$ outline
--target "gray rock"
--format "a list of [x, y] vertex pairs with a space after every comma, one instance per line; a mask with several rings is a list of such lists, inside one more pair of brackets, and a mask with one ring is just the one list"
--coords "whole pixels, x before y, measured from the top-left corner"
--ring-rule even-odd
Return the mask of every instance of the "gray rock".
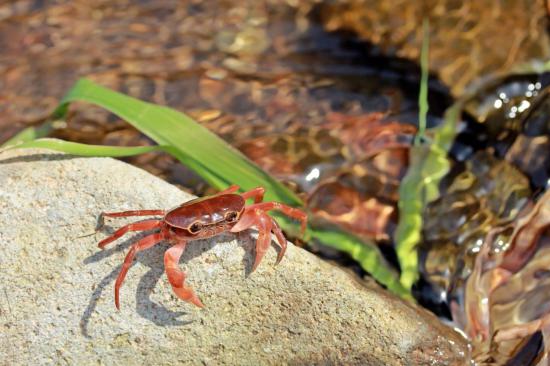
[[116, 311], [113, 298], [114, 281], [129, 245], [142, 234], [127, 235], [104, 250], [97, 249], [96, 243], [129, 219], [108, 219], [106, 230], [95, 232], [99, 212], [151, 208], [169, 208], [192, 197], [146, 172], [112, 159], [98, 158], [77, 158], [44, 150], [16, 150], [0, 153], [0, 364], [18, 365], [69, 364], [87, 365], [92, 364], [118, 365], [129, 364], [279, 365], [326, 364], [365, 365], [462, 364], [467, 350], [465, 341], [430, 314], [396, 298], [374, 285], [362, 285], [341, 270], [290, 244], [283, 262], [275, 268], [276, 249], [270, 249], [256, 272], [250, 274], [255, 233], [227, 234], [190, 244], [180, 264], [188, 275], [188, 282], [207, 306], [202, 310], [175, 298], [164, 275], [162, 256], [168, 245], [161, 244], [138, 255], [121, 290], [121, 311]]

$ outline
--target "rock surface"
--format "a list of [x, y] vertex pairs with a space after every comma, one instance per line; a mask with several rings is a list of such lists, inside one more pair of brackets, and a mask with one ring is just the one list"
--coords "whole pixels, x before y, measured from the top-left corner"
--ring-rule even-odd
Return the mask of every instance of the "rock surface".
[[146, 208], [169, 208], [192, 197], [147, 173], [116, 160], [101, 158], [77, 158], [44, 150], [18, 150], [0, 153], [0, 364], [107, 364], [231, 364], [254, 365], [264, 364], [429, 365], [463, 365], [467, 348], [464, 340], [428, 313], [391, 296], [373, 284], [364, 286], [339, 269], [290, 244], [286, 255], [280, 265], [274, 268], [276, 249], [270, 249], [257, 271], [250, 274], [255, 232], [226, 234], [189, 245], [180, 264], [188, 274], [188, 280], [207, 307], [202, 310], [179, 300], [173, 295], [163, 273], [162, 255], [167, 245], [161, 244], [138, 255], [121, 290], [121, 311], [116, 311], [113, 301], [113, 286], [126, 250], [139, 234], [125, 236], [102, 251], [95, 244], [129, 219], [109, 219], [105, 229], [95, 232], [99, 212]]

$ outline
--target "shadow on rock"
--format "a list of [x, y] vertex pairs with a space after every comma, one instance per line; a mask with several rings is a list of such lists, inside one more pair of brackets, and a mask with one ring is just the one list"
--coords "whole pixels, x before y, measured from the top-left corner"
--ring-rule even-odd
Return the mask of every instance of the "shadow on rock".
[[19, 156], [4, 159], [0, 159], [0, 164], [6, 164], [22, 162], [33, 162], [56, 161], [62, 161], [69, 160], [77, 158], [81, 158], [81, 157], [59, 153], [52, 152], [51, 154], [35, 154]]
[[[136, 292], [136, 310], [140, 316], [159, 326], [183, 326], [193, 322], [190, 320], [185, 321], [177, 318], [190, 313], [184, 312], [171, 311], [164, 306], [151, 300], [150, 296], [157, 283], [164, 274], [164, 267], [163, 262], [164, 252], [169, 248], [169, 244], [161, 242], [154, 247], [136, 254], [136, 258], [132, 267], [137, 261], [149, 268], [148, 272], [140, 278]], [[86, 338], [91, 338], [88, 331], [91, 317], [101, 296], [105, 296], [104, 289], [115, 280], [122, 267], [122, 263], [102, 279], [93, 292], [88, 305], [81, 318], [80, 325], [81, 332]], [[86, 265], [100, 261], [118, 252], [127, 252], [132, 245], [148, 233], [135, 235], [119, 244], [111, 243], [112, 247], [101, 250], [85, 259], [84, 264]], [[187, 262], [196, 257], [200, 257], [203, 253], [208, 251], [218, 244], [203, 240], [191, 241], [180, 261], [180, 265]], [[256, 238], [252, 238], [249, 233], [239, 235], [239, 240], [247, 253], [243, 258], [246, 278], [251, 274], [252, 266], [255, 257], [254, 246]], [[113, 232], [112, 227], [101, 225], [102, 232], [107, 230], [109, 234]], [[227, 235], [219, 235], [220, 242], [231, 240]], [[122, 284], [120, 297], [124, 296]], [[127, 273], [131, 276], [131, 267]], [[117, 309], [113, 305], [113, 312]]]
[[[182, 312], [175, 312], [168, 309], [162, 305], [154, 302], [150, 299], [151, 293], [164, 272], [162, 261], [163, 255], [168, 246], [162, 242], [150, 249], [136, 254], [136, 260], [150, 269], [140, 280], [136, 292], [136, 309], [139, 315], [159, 326], [181, 326], [191, 323], [191, 321], [183, 321], [177, 318], [188, 313]], [[105, 277], [101, 281], [94, 290], [88, 305], [81, 318], [80, 326], [81, 332], [86, 337], [90, 337], [88, 330], [91, 316], [94, 311], [101, 296], [108, 296], [103, 294], [105, 288], [116, 279], [122, 267], [122, 264], [117, 267]], [[145, 235], [141, 234], [133, 236], [121, 244], [113, 243], [112, 247], [107, 249], [101, 250], [84, 260], [84, 264], [88, 264], [100, 261], [118, 252], [127, 251], [131, 245]], [[121, 297], [124, 296], [123, 291], [124, 284], [121, 288]], [[113, 302], [113, 311], [116, 311], [116, 309]], [[128, 274], [131, 275], [131, 267]]]

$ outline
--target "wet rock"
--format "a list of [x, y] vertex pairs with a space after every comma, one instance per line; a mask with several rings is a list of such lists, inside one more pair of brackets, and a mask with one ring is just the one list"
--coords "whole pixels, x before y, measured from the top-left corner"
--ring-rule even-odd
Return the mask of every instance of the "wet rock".
[[192, 197], [145, 172], [115, 160], [100, 158], [76, 158], [43, 150], [21, 150], [0, 153], [0, 336], [0, 359], [11, 364], [245, 364], [348, 364], [353, 365], [462, 364], [466, 353], [465, 341], [430, 314], [391, 296], [373, 284], [362, 285], [339, 269], [292, 245], [280, 265], [275, 268], [276, 249], [270, 249], [256, 272], [250, 274], [255, 232], [246, 232], [239, 235], [228, 234], [190, 244], [180, 264], [188, 274], [188, 281], [207, 306], [202, 310], [177, 299], [164, 278], [162, 256], [168, 245], [161, 244], [138, 255], [121, 290], [121, 311], [116, 311], [113, 301], [113, 285], [126, 251], [139, 234], [126, 236], [102, 251], [95, 244], [128, 220], [111, 218], [103, 230], [95, 232], [99, 212], [151, 208], [169, 208]]
[[532, 193], [528, 178], [520, 171], [508, 162], [496, 158], [488, 151], [484, 150], [476, 153], [466, 163], [463, 169], [459, 167], [445, 179], [441, 186], [441, 197], [428, 205], [424, 213], [423, 241], [419, 247], [420, 259], [420, 272], [437, 294], [433, 298], [456, 302], [462, 306], [465, 282], [471, 274], [475, 261], [486, 236], [495, 227], [513, 222], [529, 204]]

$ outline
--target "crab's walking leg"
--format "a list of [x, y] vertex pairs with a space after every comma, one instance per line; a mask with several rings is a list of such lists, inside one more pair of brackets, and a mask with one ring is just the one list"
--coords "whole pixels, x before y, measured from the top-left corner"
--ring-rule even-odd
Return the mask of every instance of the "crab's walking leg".
[[[245, 200], [249, 198], [254, 198], [254, 203], [257, 203], [262, 202], [264, 194], [265, 194], [265, 189], [262, 187], [258, 187], [246, 192], [245, 192], [241, 195]], [[217, 193], [216, 195], [229, 194], [235, 193], [241, 188], [237, 185], [231, 185], [231, 186]]]
[[[254, 226], [258, 229], [259, 235], [256, 244], [256, 255], [252, 270], [253, 271], [256, 269], [268, 249], [271, 242], [271, 231], [273, 228], [273, 219], [260, 210], [250, 210], [247, 208], [239, 221], [231, 230], [231, 232], [240, 232]], [[278, 233], [277, 235], [278, 240], [280, 239]], [[286, 246], [286, 239], [284, 245]]]
[[241, 195], [245, 200], [249, 198], [254, 198], [254, 203], [259, 203], [263, 201], [265, 190], [263, 187], [258, 187], [246, 192], [245, 192]]
[[217, 195], [230, 194], [237, 192], [240, 188], [238, 185], [232, 185], [227, 188], [215, 194], [217, 197]]
[[162, 220], [147, 220], [140, 222], [136, 223], [132, 223], [122, 227], [117, 230], [110, 236], [104, 239], [98, 243], [98, 247], [103, 249], [106, 245], [119, 238], [125, 234], [129, 231], [141, 231], [150, 230], [158, 228], [162, 225]]
[[186, 241], [182, 241], [168, 249], [165, 253], [164, 259], [165, 271], [169, 281], [175, 294], [181, 299], [202, 308], [203, 304], [194, 292], [192, 288], [185, 285], [185, 273], [179, 268], [178, 263], [186, 245]]
[[307, 221], [307, 216], [304, 212], [300, 210], [286, 205], [278, 202], [264, 202], [262, 203], [258, 203], [248, 206], [247, 209], [254, 210], [260, 210], [265, 211], [274, 210], [278, 210], [288, 216], [298, 220], [301, 222], [301, 229], [302, 235], [305, 233]]
[[256, 220], [255, 225], [258, 228], [259, 234], [256, 244], [256, 254], [255, 261], [252, 267], [252, 272], [255, 271], [268, 249], [271, 243], [271, 238], [272, 220], [266, 213], [261, 213], [256, 216]]
[[145, 216], [162, 215], [166, 214], [164, 210], [136, 210], [132, 211], [124, 211], [120, 212], [104, 213], [101, 214], [102, 217], [118, 217], [139, 216]]
[[144, 237], [134, 244], [130, 249], [126, 257], [116, 281], [115, 286], [115, 304], [117, 309], [120, 309], [119, 298], [119, 290], [121, 286], [137, 252], [147, 249], [153, 246], [164, 239], [164, 235], [161, 233], [156, 233]]
[[281, 249], [278, 254], [277, 259], [275, 265], [279, 264], [283, 257], [286, 251], [287, 245], [287, 241], [283, 234], [282, 230], [278, 224], [274, 219], [270, 218], [271, 219], [272, 227], [272, 231], [275, 235], [281, 247]]

